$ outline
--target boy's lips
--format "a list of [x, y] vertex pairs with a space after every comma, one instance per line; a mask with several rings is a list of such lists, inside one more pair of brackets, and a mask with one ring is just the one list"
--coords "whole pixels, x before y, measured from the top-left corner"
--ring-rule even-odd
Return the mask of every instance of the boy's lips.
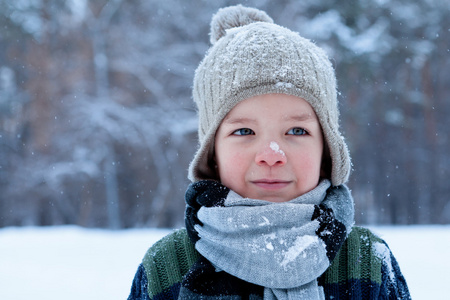
[[269, 179], [258, 179], [260, 180], [255, 180], [251, 181], [253, 184], [261, 188], [269, 190], [275, 190], [283, 188], [287, 186], [292, 182], [287, 180]]

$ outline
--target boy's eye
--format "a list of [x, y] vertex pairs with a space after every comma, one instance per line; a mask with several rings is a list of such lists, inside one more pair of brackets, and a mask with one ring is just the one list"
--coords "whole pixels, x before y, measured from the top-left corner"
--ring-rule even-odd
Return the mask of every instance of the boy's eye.
[[233, 135], [254, 135], [254, 131], [248, 128], [242, 128], [240, 129], [239, 129], [233, 132]]
[[286, 133], [289, 135], [303, 135], [307, 134], [307, 131], [305, 129], [298, 127], [296, 127], [291, 129]]

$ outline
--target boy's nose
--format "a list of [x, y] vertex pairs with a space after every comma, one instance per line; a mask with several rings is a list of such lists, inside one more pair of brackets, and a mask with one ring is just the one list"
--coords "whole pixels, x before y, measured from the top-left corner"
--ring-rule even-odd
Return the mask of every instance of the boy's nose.
[[256, 155], [255, 160], [258, 165], [263, 165], [265, 164], [272, 167], [272, 166], [279, 165], [283, 165], [287, 162], [286, 156], [284, 152], [279, 146], [276, 142], [269, 142], [271, 143], [265, 145], [261, 149]]

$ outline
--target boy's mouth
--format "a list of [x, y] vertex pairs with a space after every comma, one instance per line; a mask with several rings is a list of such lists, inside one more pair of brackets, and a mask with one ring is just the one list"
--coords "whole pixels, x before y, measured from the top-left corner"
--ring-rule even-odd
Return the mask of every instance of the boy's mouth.
[[290, 181], [274, 179], [258, 179], [260, 180], [256, 180], [252, 181], [252, 183], [261, 188], [271, 190], [275, 190], [283, 188], [287, 186], [292, 182]]

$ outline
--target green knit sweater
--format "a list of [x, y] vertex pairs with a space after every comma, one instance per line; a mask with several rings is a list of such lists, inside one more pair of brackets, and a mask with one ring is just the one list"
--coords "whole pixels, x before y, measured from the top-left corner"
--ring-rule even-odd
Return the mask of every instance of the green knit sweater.
[[[329, 268], [319, 279], [319, 284], [324, 288], [326, 299], [410, 299], [409, 292], [404, 278], [395, 259], [386, 243], [367, 229], [355, 226]], [[183, 277], [200, 256], [187, 236], [186, 230], [182, 229], [176, 231], [157, 242], [147, 252], [135, 276], [129, 300], [168, 299], [177, 299]]]

